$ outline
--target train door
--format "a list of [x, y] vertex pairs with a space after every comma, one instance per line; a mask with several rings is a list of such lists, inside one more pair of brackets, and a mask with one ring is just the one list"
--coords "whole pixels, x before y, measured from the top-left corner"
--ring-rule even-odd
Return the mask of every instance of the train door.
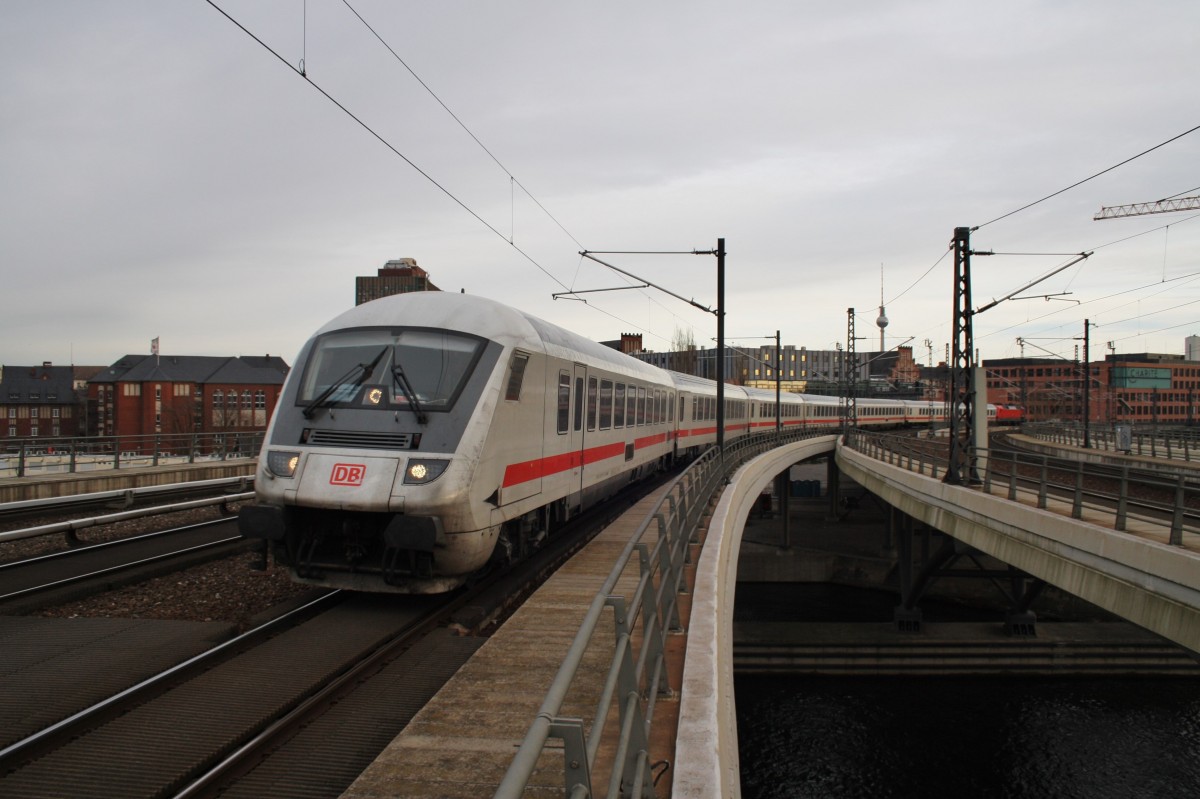
[[585, 365], [576, 363], [573, 368], [570, 402], [571, 408], [568, 436], [569, 441], [568, 449], [572, 454], [571, 486], [568, 504], [571, 514], [578, 512], [582, 505], [583, 490], [585, 485], [584, 474], [585, 463], [586, 431], [584, 420], [587, 409], [587, 369]]

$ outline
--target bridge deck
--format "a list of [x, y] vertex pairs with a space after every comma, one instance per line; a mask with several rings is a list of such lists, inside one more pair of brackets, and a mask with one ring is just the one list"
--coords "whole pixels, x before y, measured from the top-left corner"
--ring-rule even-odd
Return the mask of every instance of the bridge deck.
[[[355, 799], [383, 797], [484, 797], [493, 795], [535, 717], [592, 601], [631, 536], [660, 497], [661, 490], [640, 501], [557, 571], [507, 620], [342, 796]], [[615, 636], [595, 635], [562, 715], [591, 720], [612, 657]], [[562, 750], [558, 748], [545, 751], [525, 796], [562, 797], [564, 785]], [[673, 758], [674, 729], [670, 729], [669, 740], [652, 740], [651, 762]], [[638, 580], [636, 558], [619, 583], [617, 594], [631, 594]], [[607, 785], [606, 749], [602, 745], [592, 780], [595, 786]], [[656, 725], [677, 710], [677, 701], [661, 700], [656, 706]], [[682, 667], [677, 656], [669, 684], [677, 688]], [[671, 641], [681, 654], [682, 640]], [[685, 595], [681, 613], [688, 612]], [[586, 690], [574, 691], [584, 682]]]
[[[1125, 535], [1194, 553], [1200, 554], [1200, 536], [1185, 529], [1181, 544], [1170, 545], [1170, 522], [1152, 520], [1129, 513], [1124, 530], [1115, 531], [1115, 514], [1112, 510], [1089, 506], [1085, 501], [1078, 520], [1114, 531], [1119, 535]], [[1059, 457], [1082, 459], [1095, 455], [1094, 451], [1061, 444], [1049, 445], [1044, 442], [1036, 441], [1044, 452], [1052, 450]], [[1069, 499], [1048, 493], [1044, 510], [1068, 518], [1072, 517], [1073, 502]], [[1006, 499], [1009, 495], [1008, 479], [1002, 476], [988, 486], [972, 486], [975, 490]], [[1014, 502], [1033, 508], [1038, 508], [1038, 492], [1026, 485], [1018, 485]], [[1154, 462], [1153, 458], [1107, 453], [1108, 461], [1121, 460], [1128, 461], [1132, 467]], [[1189, 462], [1171, 462], [1172, 469], [1200, 476], [1200, 464]], [[931, 466], [926, 470], [928, 475], [939, 480], [945, 475], [945, 468], [935, 469]], [[915, 471], [917, 466], [908, 462], [908, 469]]]

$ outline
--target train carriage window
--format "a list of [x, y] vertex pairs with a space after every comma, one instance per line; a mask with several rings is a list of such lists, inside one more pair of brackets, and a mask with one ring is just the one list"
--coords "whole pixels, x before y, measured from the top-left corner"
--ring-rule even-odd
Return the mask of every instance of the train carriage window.
[[505, 396], [506, 401], [519, 401], [524, 376], [529, 357], [526, 353], [515, 351], [512, 356]]
[[569, 428], [571, 377], [567, 372], [560, 372], [558, 379], [557, 408], [557, 433], [566, 434]]
[[596, 427], [598, 395], [598, 382], [596, 377], [588, 377], [588, 396], [587, 431], [594, 431]]
[[[668, 415], [668, 422], [675, 422], [674, 410], [675, 404], [673, 394], [667, 393]], [[682, 417], [682, 399], [681, 402], [681, 409], [680, 414]]]
[[610, 429], [612, 425], [613, 399], [613, 382], [609, 380], [601, 380], [600, 403], [600, 429], [605, 430]]
[[626, 386], [622, 383], [617, 383], [615, 387], [613, 421], [613, 428], [623, 428], [626, 423], [625, 419], [626, 397]]
[[636, 424], [640, 426], [645, 424], [646, 416], [646, 389], [643, 387], [637, 387], [637, 411]]
[[574, 431], [577, 432], [581, 431], [584, 402], [584, 381], [582, 376], [575, 378], [574, 417]]

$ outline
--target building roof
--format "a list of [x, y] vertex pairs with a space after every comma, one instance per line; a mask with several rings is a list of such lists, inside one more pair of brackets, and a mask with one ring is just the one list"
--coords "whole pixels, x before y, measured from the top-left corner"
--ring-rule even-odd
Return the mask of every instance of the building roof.
[[45, 364], [38, 366], [11, 366], [7, 365], [0, 367], [0, 403], [18, 402], [22, 404], [67, 404], [75, 402], [77, 397], [74, 387], [74, 368], [70, 366], [56, 366]]
[[126, 355], [91, 380], [95, 383], [164, 381], [169, 382], [243, 384], [282, 384], [289, 368], [282, 358], [275, 356], [242, 356], [238, 357]]

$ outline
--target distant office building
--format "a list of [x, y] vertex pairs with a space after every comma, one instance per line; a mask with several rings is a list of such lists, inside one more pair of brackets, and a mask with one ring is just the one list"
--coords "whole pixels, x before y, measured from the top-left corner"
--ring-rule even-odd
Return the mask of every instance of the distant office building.
[[411, 292], [428, 291], [441, 291], [430, 280], [427, 271], [418, 266], [414, 258], [403, 258], [389, 261], [378, 272], [377, 276], [356, 276], [356, 306], [379, 298]]
[[[773, 390], [778, 372], [780, 389], [794, 392], [837, 393], [843, 390], [846, 381], [852, 377], [859, 391], [889, 392], [909, 389], [920, 380], [920, 371], [913, 360], [911, 347], [902, 347], [887, 353], [856, 353], [856, 362], [852, 367], [846, 363], [846, 353], [841, 350], [810, 350], [802, 346], [782, 345], [778, 353], [773, 343], [750, 349], [737, 346], [726, 347], [724, 373], [726, 382]], [[711, 379], [716, 377], [716, 348], [694, 348], [686, 351], [668, 352], [635, 351], [630, 354], [655, 366]], [[616, 348], [617, 342], [604, 342]]]
[[1185, 338], [1185, 359], [1189, 361], [1200, 361], [1200, 336], [1193, 335]]
[[1105, 360], [1085, 365], [1060, 359], [1028, 358], [997, 359], [984, 361], [988, 390], [988, 402], [1023, 405], [1029, 420], [1081, 421], [1086, 387], [1089, 421], [1111, 423], [1195, 423], [1200, 417], [1200, 364], [1176, 354], [1136, 353], [1106, 356]]

